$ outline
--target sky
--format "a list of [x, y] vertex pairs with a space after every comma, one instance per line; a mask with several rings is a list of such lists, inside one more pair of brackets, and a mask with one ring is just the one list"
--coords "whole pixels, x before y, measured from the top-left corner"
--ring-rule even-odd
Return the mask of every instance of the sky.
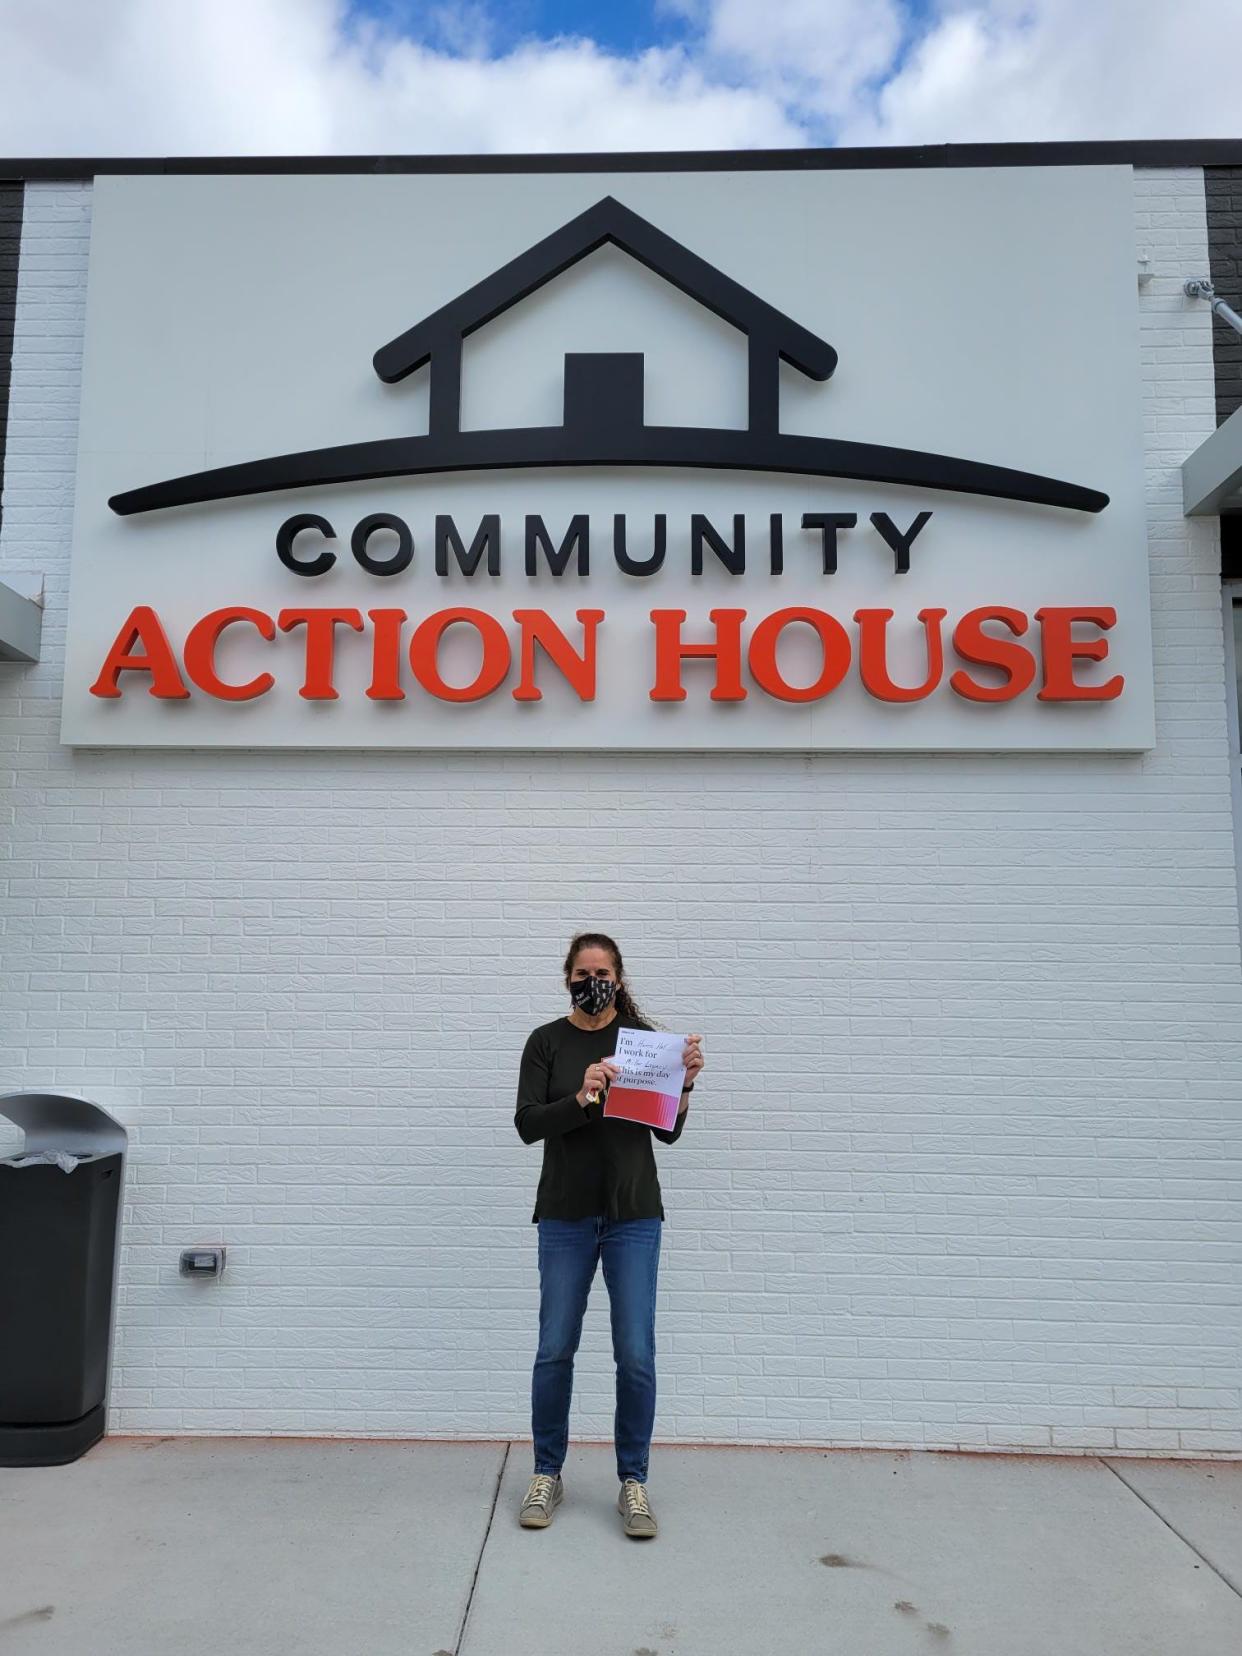
[[1242, 59], [1242, 0], [804, 0], [177, 0], [0, 0], [0, 156], [18, 157], [269, 154], [472, 153], [1122, 139], [1242, 137], [1238, 66]]

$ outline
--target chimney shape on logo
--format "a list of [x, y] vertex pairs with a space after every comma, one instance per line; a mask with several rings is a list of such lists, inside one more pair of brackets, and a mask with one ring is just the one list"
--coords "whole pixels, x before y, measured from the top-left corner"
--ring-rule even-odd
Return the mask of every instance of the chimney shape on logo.
[[[815, 381], [827, 380], [837, 365], [837, 352], [830, 346], [614, 198], [608, 195], [380, 349], [373, 358], [376, 373], [389, 384], [430, 363], [431, 433], [435, 434], [459, 430], [461, 340], [605, 245], [611, 243], [749, 337], [749, 429], [777, 432], [779, 360], [783, 359]], [[571, 424], [570, 372], [566, 376], [566, 427]], [[611, 383], [616, 384], [615, 357], [605, 371]], [[632, 399], [633, 381], [625, 379], [626, 397]], [[641, 389], [641, 355], [638, 382]]]

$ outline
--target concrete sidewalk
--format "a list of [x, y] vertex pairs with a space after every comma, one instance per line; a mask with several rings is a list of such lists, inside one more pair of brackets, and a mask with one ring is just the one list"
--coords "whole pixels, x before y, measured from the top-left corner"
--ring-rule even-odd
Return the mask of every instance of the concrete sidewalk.
[[0, 1650], [7, 1656], [481, 1656], [1108, 1656], [1226, 1656], [1242, 1650], [1242, 1463], [840, 1450], [654, 1447], [648, 1489], [661, 1534], [641, 1541], [622, 1534], [612, 1446], [572, 1446], [564, 1470], [566, 1497], [548, 1530], [520, 1529], [516, 1512], [531, 1472], [530, 1442], [433, 1444], [401, 1441], [110, 1437], [71, 1467], [0, 1471]]

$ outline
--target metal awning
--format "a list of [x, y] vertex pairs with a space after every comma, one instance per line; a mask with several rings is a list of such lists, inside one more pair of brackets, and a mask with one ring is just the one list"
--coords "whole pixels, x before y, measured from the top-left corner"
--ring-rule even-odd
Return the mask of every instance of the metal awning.
[[0, 582], [0, 662], [37, 662], [39, 657], [43, 608], [36, 602]]
[[1213, 516], [1242, 511], [1242, 408], [1239, 408], [1182, 463], [1184, 514], [1188, 516]]

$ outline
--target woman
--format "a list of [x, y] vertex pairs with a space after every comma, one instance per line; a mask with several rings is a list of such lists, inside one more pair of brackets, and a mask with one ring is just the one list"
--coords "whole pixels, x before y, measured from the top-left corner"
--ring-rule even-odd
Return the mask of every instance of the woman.
[[537, 1223], [540, 1294], [539, 1339], [532, 1379], [532, 1429], [535, 1470], [518, 1516], [525, 1527], [547, 1527], [563, 1496], [561, 1469], [567, 1450], [573, 1366], [590, 1288], [600, 1259], [609, 1296], [616, 1375], [615, 1450], [620, 1489], [617, 1503], [627, 1536], [653, 1537], [658, 1529], [645, 1491], [655, 1402], [654, 1325], [657, 1273], [664, 1211], [651, 1143], [652, 1135], [671, 1145], [681, 1136], [695, 1079], [703, 1067], [700, 1035], [687, 1036], [684, 1052], [686, 1075], [674, 1128], [666, 1130], [603, 1114], [605, 1093], [620, 1067], [612, 1060], [620, 1028], [652, 1029], [629, 994], [619, 947], [603, 933], [582, 933], [571, 941], [562, 971], [572, 1004], [569, 1014], [536, 1028], [527, 1040], [520, 1064], [515, 1125], [524, 1143], [543, 1141], [543, 1163], [532, 1221]]

